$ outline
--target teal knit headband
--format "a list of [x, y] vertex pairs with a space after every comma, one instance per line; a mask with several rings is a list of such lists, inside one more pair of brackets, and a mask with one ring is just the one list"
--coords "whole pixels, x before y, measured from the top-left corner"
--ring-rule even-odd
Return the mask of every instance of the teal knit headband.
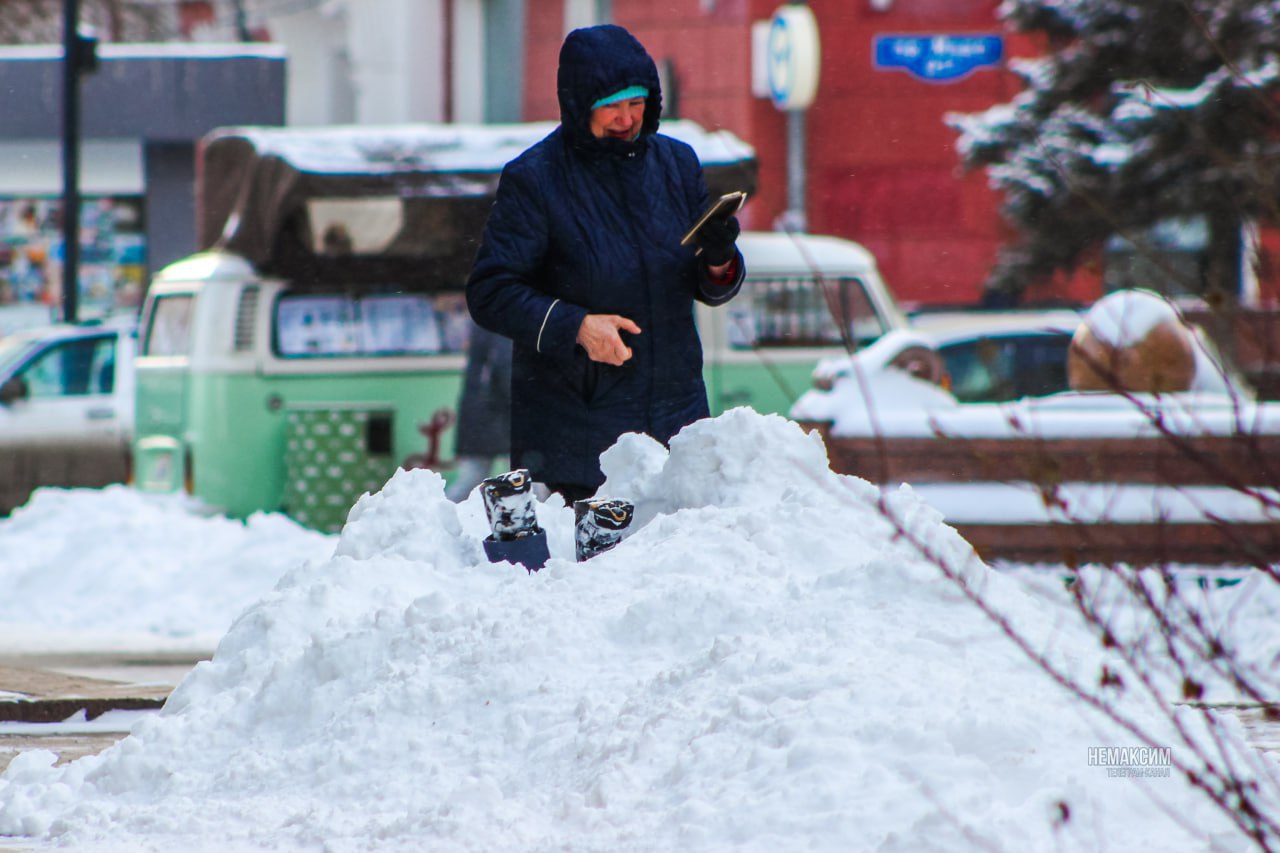
[[647, 98], [649, 93], [647, 88], [643, 86], [635, 85], [623, 89], [611, 95], [601, 98], [594, 103], [591, 108], [593, 110], [603, 106], [634, 98]]

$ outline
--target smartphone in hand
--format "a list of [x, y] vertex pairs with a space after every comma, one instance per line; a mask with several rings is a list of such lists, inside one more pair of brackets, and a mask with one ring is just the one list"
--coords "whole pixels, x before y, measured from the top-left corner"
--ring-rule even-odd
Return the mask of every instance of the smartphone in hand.
[[734, 215], [739, 211], [745, 202], [748, 194], [744, 191], [734, 191], [723, 195], [714, 201], [684, 236], [679, 245], [688, 245], [693, 242], [699, 230], [709, 221], [715, 219], [722, 220]]

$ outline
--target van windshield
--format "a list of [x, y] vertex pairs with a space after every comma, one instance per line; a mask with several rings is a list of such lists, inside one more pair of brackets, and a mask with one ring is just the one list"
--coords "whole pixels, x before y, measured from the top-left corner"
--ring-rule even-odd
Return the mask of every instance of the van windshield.
[[160, 295], [154, 300], [146, 327], [141, 354], [148, 356], [188, 356], [191, 350], [192, 327], [191, 323], [194, 298], [190, 293]]
[[417, 293], [360, 294], [310, 293], [284, 294], [276, 302], [273, 321], [275, 351], [281, 358], [296, 358], [454, 354], [465, 350], [468, 314], [462, 293], [425, 294]]
[[739, 295], [728, 307], [728, 341], [732, 349], [750, 349], [761, 347], [843, 347], [849, 344], [858, 350], [878, 339], [886, 332], [885, 322], [877, 312], [862, 281], [856, 278], [836, 278], [819, 281], [811, 277], [746, 279]]

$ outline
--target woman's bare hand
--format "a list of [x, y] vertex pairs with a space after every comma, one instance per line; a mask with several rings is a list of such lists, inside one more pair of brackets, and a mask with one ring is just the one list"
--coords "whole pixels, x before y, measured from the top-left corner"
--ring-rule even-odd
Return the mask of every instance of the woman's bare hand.
[[627, 332], [631, 334], [640, 334], [641, 330], [633, 321], [618, 315], [608, 315], [588, 314], [583, 320], [577, 333], [577, 343], [583, 346], [591, 360], [616, 366], [620, 366], [632, 357], [632, 351], [621, 338], [619, 332]]

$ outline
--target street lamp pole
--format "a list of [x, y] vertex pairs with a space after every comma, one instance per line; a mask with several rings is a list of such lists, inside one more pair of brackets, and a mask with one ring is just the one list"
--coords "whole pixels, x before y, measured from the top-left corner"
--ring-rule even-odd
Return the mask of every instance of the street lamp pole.
[[80, 83], [83, 74], [97, 69], [97, 38], [79, 31], [79, 0], [64, 0], [63, 34], [64, 38], [62, 151], [63, 180], [62, 219], [64, 261], [62, 277], [63, 320], [76, 323], [78, 311], [80, 243], [80, 222], [79, 161], [81, 133], [80, 126]]
[[806, 124], [807, 111], [803, 108], [786, 111], [787, 123], [787, 208], [784, 221], [788, 231], [808, 232], [807, 201], [807, 175], [806, 152], [807, 141]]
[[63, 244], [62, 295], [63, 320], [67, 322], [76, 322], [78, 313], [80, 208], [79, 177], [80, 105], [80, 67], [78, 23], [79, 15], [79, 0], [64, 0], [63, 43], [64, 48], [63, 83], [62, 159], [63, 171], [62, 222]]

